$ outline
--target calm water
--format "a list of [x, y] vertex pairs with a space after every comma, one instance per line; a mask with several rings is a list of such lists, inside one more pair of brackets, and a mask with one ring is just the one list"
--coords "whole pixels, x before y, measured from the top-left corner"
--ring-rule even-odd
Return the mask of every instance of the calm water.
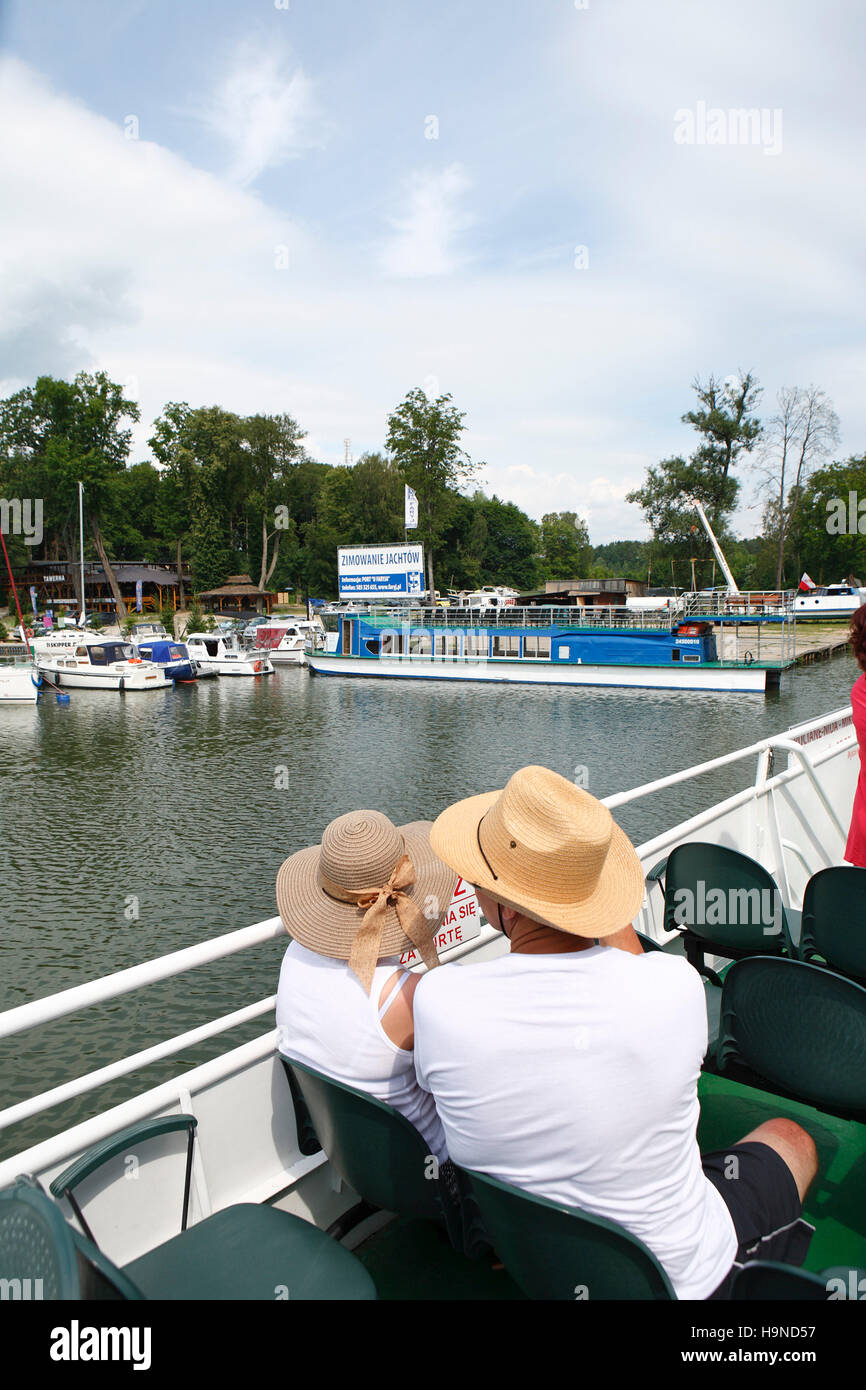
[[[658, 692], [537, 689], [311, 678], [305, 670], [286, 669], [264, 680], [220, 679], [139, 696], [73, 691], [68, 707], [44, 696], [37, 709], [0, 709], [0, 1010], [275, 915], [274, 880], [283, 857], [318, 840], [330, 818], [366, 806], [384, 811], [397, 823], [434, 817], [454, 799], [502, 786], [513, 771], [532, 761], [572, 777], [578, 764], [587, 767], [589, 790], [600, 798], [732, 750], [847, 703], [858, 668], [846, 656], [787, 674], [777, 695], [683, 695]], [[278, 942], [1, 1043], [0, 1104], [7, 1104], [274, 992], [283, 945]], [[669, 791], [619, 813], [620, 823], [637, 843], [743, 786], [754, 770], [751, 763]], [[130, 1094], [128, 1080], [0, 1134], [0, 1154], [15, 1150]], [[142, 1074], [153, 1085], [222, 1050], [218, 1039], [186, 1057], [153, 1066]], [[230, 1035], [236, 1043], [262, 1032], [262, 1021]]]

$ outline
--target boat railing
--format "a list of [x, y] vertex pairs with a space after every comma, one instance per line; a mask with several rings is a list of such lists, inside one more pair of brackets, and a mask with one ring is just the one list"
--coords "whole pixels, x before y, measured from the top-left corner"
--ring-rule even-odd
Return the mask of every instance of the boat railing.
[[756, 617], [791, 617], [794, 613], [794, 591], [742, 591], [736, 594], [730, 594], [724, 590], [706, 592], [688, 593], [682, 596], [683, 613], [687, 617], [707, 616]]
[[[347, 613], [341, 616], [347, 619], [359, 616], [378, 626], [386, 623], [399, 627], [445, 629], [491, 629], [521, 627], [540, 628], [553, 626], [563, 629], [616, 629], [669, 631], [679, 615], [670, 610], [634, 610], [614, 605], [580, 606], [533, 606], [519, 607], [511, 605], [499, 608], [400, 607], [372, 606], [362, 614]], [[327, 615], [333, 619], [340, 615]]]
[[[725, 812], [753, 800], [770, 799], [770, 822], [776, 825], [777, 856], [784, 865], [784, 851], [804, 857], [798, 846], [782, 838], [773, 800], [775, 793], [801, 772], [806, 777], [840, 846], [838, 855], [824, 851], [828, 865], [841, 858], [846, 832], [815, 773], [819, 765], [840, 752], [840, 742], [813, 753], [809, 745], [826, 733], [848, 731], [843, 747], [855, 742], [850, 706], [787, 731], [634, 789], [603, 798], [611, 811], [718, 769], [757, 757], [755, 780], [733, 796], [637, 847], [639, 856], [648, 869], [687, 832], [690, 836]], [[286, 935], [280, 917], [275, 917], [12, 1008], [0, 1014], [0, 1039], [5, 1039], [224, 958], [265, 945]], [[273, 995], [115, 1061], [0, 1111], [0, 1131], [158, 1061], [185, 1052], [203, 1041], [228, 1032], [259, 1017], [273, 1017], [275, 999]], [[177, 1101], [188, 1073], [123, 1106], [129, 1121], [152, 1106], [156, 1097]], [[64, 1158], [67, 1142], [61, 1134], [38, 1145], [45, 1163]], [[276, 1037], [273, 1027], [243, 1047], [261, 1058], [273, 1050]], [[86, 1123], [89, 1143], [95, 1141], [112, 1121], [99, 1115]], [[478, 949], [478, 936], [449, 950], [449, 961]], [[798, 764], [774, 775], [774, 757], [779, 751], [789, 754]], [[8, 1166], [13, 1160], [0, 1161], [0, 1185]], [[790, 897], [786, 875], [782, 887], [786, 902]], [[203, 1065], [205, 1069], [218, 1068], [218, 1058]], [[493, 936], [491, 927], [483, 927], [483, 939]]]

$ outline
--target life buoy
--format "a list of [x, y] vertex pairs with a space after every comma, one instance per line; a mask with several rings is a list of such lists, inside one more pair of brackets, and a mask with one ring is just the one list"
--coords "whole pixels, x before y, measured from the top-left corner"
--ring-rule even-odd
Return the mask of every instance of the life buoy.
[[26, 638], [29, 640], [32, 639], [34, 634], [32, 628], [26, 628], [25, 631]]
[[257, 673], [260, 673], [262, 664], [260, 660], [254, 661], [254, 671]]

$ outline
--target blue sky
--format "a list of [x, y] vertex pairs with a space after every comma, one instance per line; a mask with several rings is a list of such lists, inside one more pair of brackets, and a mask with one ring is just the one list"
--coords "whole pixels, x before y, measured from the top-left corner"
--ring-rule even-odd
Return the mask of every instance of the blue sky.
[[[623, 500], [651, 462], [694, 446], [679, 416], [692, 406], [691, 379], [752, 369], [764, 385], [761, 415], [770, 417], [780, 387], [815, 383], [830, 395], [842, 422], [839, 457], [865, 449], [861, 65], [866, 15], [856, 3], [641, 0], [402, 0], [230, 0], [76, 0], [71, 6], [31, 0], [3, 7], [0, 82], [5, 273], [0, 291], [0, 390], [4, 395], [43, 373], [105, 368], [141, 402], [135, 457], [146, 457], [150, 423], [168, 399], [297, 416], [314, 457], [341, 463], [346, 436], [355, 455], [383, 446], [387, 415], [413, 386], [448, 393], [466, 414], [468, 452], [486, 463], [483, 486], [536, 515], [569, 507], [588, 517], [593, 541], [646, 534], [639, 511]], [[763, 109], [780, 138], [723, 123], [724, 143], [677, 143], [678, 113]], [[758, 529], [754, 475], [744, 469], [743, 534]]]

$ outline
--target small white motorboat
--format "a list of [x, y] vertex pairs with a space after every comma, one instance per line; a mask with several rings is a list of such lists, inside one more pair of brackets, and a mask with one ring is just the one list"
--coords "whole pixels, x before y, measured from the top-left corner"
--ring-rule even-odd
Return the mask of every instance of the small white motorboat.
[[844, 618], [852, 616], [866, 600], [866, 589], [841, 582], [839, 584], [815, 587], [807, 592], [797, 594], [794, 600], [794, 612], [799, 617], [837, 617]]
[[246, 651], [241, 647], [236, 635], [216, 632], [187, 634], [185, 640], [189, 655], [206, 671], [213, 671], [219, 675], [256, 676], [272, 674], [275, 668], [267, 655]]
[[258, 652], [265, 651], [274, 665], [306, 665], [306, 650], [323, 650], [325, 643], [324, 629], [318, 622], [304, 619], [293, 619], [288, 621], [261, 626], [256, 631], [254, 651]]
[[119, 692], [164, 689], [173, 684], [159, 666], [141, 659], [131, 643], [79, 633], [77, 644], [49, 652], [37, 650], [36, 658], [38, 670], [60, 687], [109, 690]]
[[0, 704], [14, 703], [19, 704], [36, 704], [41, 680], [38, 672], [31, 662], [0, 663]]

